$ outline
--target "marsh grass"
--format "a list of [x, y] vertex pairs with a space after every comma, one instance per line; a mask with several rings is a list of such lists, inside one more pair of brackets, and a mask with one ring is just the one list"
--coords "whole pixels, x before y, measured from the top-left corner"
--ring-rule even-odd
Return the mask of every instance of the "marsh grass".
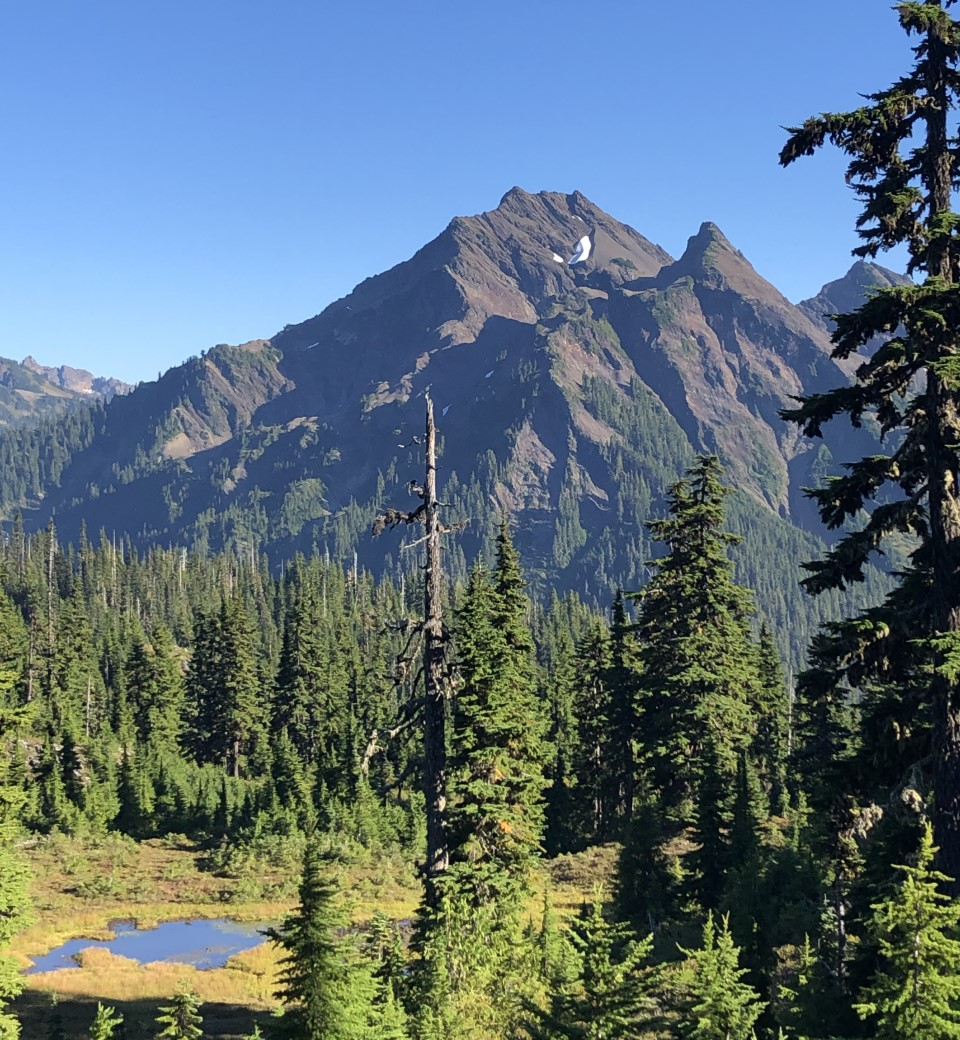
[[[283, 875], [276, 865], [254, 859], [231, 875], [210, 871], [210, 855], [183, 837], [141, 842], [110, 836], [92, 841], [56, 835], [26, 844], [22, 849], [33, 870], [34, 924], [16, 938], [11, 951], [25, 968], [34, 958], [74, 938], [110, 939], [112, 921], [133, 920], [142, 929], [170, 920], [227, 917], [240, 921], [280, 921], [296, 902], [296, 877]], [[205, 1034], [214, 1040], [245, 1036], [256, 1019], [263, 1023], [275, 1006], [276, 972], [282, 951], [267, 942], [231, 957], [224, 967], [200, 971], [192, 966], [163, 962], [142, 964], [95, 946], [83, 951], [79, 968], [26, 976], [27, 989], [16, 1005], [24, 1023], [24, 1037], [44, 1037], [50, 1017], [59, 1010], [68, 1040], [83, 1037], [99, 1001], [117, 1006], [125, 1015], [129, 1040], [147, 1037], [158, 1006], [171, 998], [183, 980], [196, 990], [204, 1004]], [[349, 920], [361, 929], [377, 909], [402, 922], [413, 918], [421, 894], [410, 863], [385, 856], [340, 864], [337, 869]], [[529, 918], [538, 923], [546, 889], [560, 918], [576, 914], [599, 884], [610, 892], [618, 847], [608, 846], [550, 860], [538, 874], [529, 905]], [[266, 891], [292, 893], [284, 899], [256, 898]]]

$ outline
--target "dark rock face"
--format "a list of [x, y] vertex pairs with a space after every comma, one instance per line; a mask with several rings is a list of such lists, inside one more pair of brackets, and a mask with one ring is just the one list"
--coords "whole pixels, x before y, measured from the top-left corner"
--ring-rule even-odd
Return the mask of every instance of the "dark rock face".
[[[704, 223], [678, 260], [577, 193], [531, 194], [514, 187], [490, 213], [458, 218], [409, 260], [368, 280], [313, 318], [285, 328], [271, 340], [215, 349], [110, 402], [98, 429], [64, 467], [58, 487], [39, 488], [32, 525], [53, 516], [68, 538], [80, 526], [130, 531], [137, 540], [222, 545], [240, 541], [280, 554], [318, 546], [351, 556], [356, 544], [369, 566], [397, 566], [390, 549], [368, 543], [368, 521], [383, 500], [403, 500], [403, 486], [417, 474], [424, 391], [435, 400], [443, 447], [442, 495], [474, 523], [452, 565], [464, 565], [502, 509], [515, 514], [528, 565], [537, 575], [583, 589], [639, 584], [649, 550], [643, 525], [696, 451], [718, 452], [755, 522], [816, 527], [797, 489], [835, 454], [856, 454], [857, 444], [828, 444], [818, 453], [778, 416], [796, 395], [831, 387], [846, 378], [831, 358], [828, 326], [818, 313], [859, 295], [878, 268], [832, 283], [814, 300], [795, 307], [757, 273], [714, 224]], [[88, 373], [31, 368], [58, 384], [87, 387]], [[0, 465], [0, 495], [8, 511], [24, 503], [11, 501]], [[568, 262], [586, 235], [590, 254], [575, 264]]]
[[835, 324], [831, 319], [831, 315], [848, 313], [860, 305], [870, 292], [893, 286], [910, 284], [910, 279], [872, 262], [857, 260], [843, 277], [825, 284], [816, 296], [800, 302], [797, 306], [816, 324], [832, 335]]

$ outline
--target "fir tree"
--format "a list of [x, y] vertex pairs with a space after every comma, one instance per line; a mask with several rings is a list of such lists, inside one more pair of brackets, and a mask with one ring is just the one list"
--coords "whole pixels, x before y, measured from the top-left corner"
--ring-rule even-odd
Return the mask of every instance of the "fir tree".
[[7, 1004], [20, 993], [24, 986], [19, 964], [2, 953], [12, 939], [29, 921], [28, 876], [26, 868], [16, 855], [12, 847], [11, 828], [0, 823], [0, 1040], [15, 1040], [20, 1035], [18, 1022], [14, 1016], [6, 1010]]
[[280, 927], [266, 932], [269, 938], [284, 949], [279, 977], [280, 987], [276, 994], [286, 1009], [278, 1021], [277, 1034], [292, 1040], [353, 1040], [362, 1036], [368, 1021], [372, 994], [369, 975], [356, 966], [336, 932], [342, 925], [336, 886], [328, 874], [329, 866], [310, 840], [306, 849], [299, 892], [299, 905]]
[[687, 859], [692, 875], [692, 894], [706, 911], [718, 909], [729, 864], [729, 841], [728, 830], [732, 816], [729, 777], [722, 771], [715, 741], [708, 737], [702, 752], [702, 774], [692, 833], [699, 846]]
[[610, 704], [610, 718], [612, 730], [610, 741], [610, 770], [617, 788], [617, 798], [614, 811], [623, 828], [632, 815], [636, 775], [636, 759], [638, 735], [637, 701], [639, 682], [639, 667], [637, 659], [637, 644], [633, 629], [628, 619], [623, 593], [618, 590], [613, 604], [610, 631], [610, 664], [606, 680]]
[[491, 579], [479, 568], [474, 570], [463, 607], [457, 616], [457, 644], [461, 681], [454, 707], [450, 767], [450, 827], [451, 875], [456, 875], [456, 888], [477, 904], [500, 902], [505, 911], [526, 882], [531, 863], [541, 850], [544, 820], [545, 717], [537, 697], [532, 642], [527, 621], [528, 607], [517, 557], [504, 522], [497, 539], [497, 565]]
[[315, 589], [309, 579], [300, 572], [295, 572], [300, 578], [299, 588], [290, 591], [292, 599], [286, 615], [275, 702], [276, 722], [286, 733], [304, 762], [327, 761], [331, 751], [323, 737], [330, 728], [330, 710], [325, 701], [331, 692], [327, 673], [327, 656], [322, 630], [318, 624], [320, 610]]
[[877, 1040], [943, 1040], [960, 1037], [960, 941], [956, 937], [960, 919], [960, 907], [937, 888], [949, 879], [932, 868], [934, 851], [931, 827], [927, 826], [922, 837], [915, 866], [899, 866], [904, 877], [895, 894], [874, 907], [873, 929], [878, 940], [882, 966], [855, 1007], [861, 1017], [874, 1021]]
[[176, 993], [171, 1004], [160, 1007], [156, 1020], [158, 1040], [201, 1040], [203, 1034], [202, 1025], [203, 1021], [200, 1012], [200, 1001], [196, 993], [184, 985]]
[[653, 944], [652, 936], [638, 943], [626, 925], [610, 923], [605, 917], [601, 903], [596, 898], [592, 905], [585, 908], [568, 935], [579, 963], [575, 979], [570, 983], [562, 982], [551, 991], [548, 1010], [529, 1008], [533, 1013], [523, 1026], [534, 1040], [604, 1040], [614, 1037], [626, 1040], [648, 1036], [657, 1016], [652, 972], [642, 966], [650, 957]]
[[852, 112], [820, 114], [794, 129], [780, 156], [785, 165], [831, 142], [851, 157], [846, 176], [864, 206], [856, 224], [863, 243], [855, 253], [873, 257], [881, 250], [906, 245], [910, 270], [924, 279], [877, 292], [855, 313], [838, 317], [833, 356], [842, 362], [879, 334], [889, 339], [856, 369], [856, 383], [805, 398], [799, 407], [783, 414], [801, 425], [808, 436], [820, 436], [823, 425], [841, 414], [860, 427], [866, 416], [874, 416], [882, 437], [892, 435], [889, 449], [847, 465], [847, 472], [813, 493], [824, 522], [833, 529], [858, 516], [866, 503], [876, 503], [868, 520], [847, 533], [823, 561], [811, 565], [807, 588], [814, 593], [863, 580], [865, 563], [891, 532], [908, 532], [919, 540], [910, 571], [929, 576], [929, 593], [906, 603], [887, 632], [870, 631], [869, 622], [847, 629], [833, 668], [843, 674], [863, 661], [866, 645], [892, 637], [932, 665], [929, 697], [934, 717], [936, 830], [944, 871], [960, 879], [960, 478], [960, 341], [960, 239], [950, 197], [957, 178], [956, 112], [960, 91], [960, 24], [947, 13], [953, 0], [908, 0], [895, 5], [902, 28], [916, 40], [913, 66], [887, 89], [868, 95], [864, 104]]
[[[645, 826], [647, 870], [657, 859], [656, 848], [690, 830], [700, 849], [689, 859], [693, 874], [690, 894], [706, 909], [718, 908], [726, 862], [729, 823], [737, 762], [756, 737], [756, 710], [761, 698], [757, 655], [747, 623], [752, 607], [748, 593], [733, 582], [732, 565], [725, 550], [739, 538], [723, 531], [725, 497], [730, 491], [721, 484], [717, 458], [705, 455], [669, 492], [669, 518], [648, 524], [655, 538], [668, 545], [668, 554], [656, 563], [657, 573], [640, 593], [637, 632], [639, 640], [638, 773], [655, 801], [661, 833], [654, 837]], [[618, 887], [621, 898], [636, 885], [621, 875]], [[635, 921], [640, 909], [623, 908]], [[641, 836], [632, 826], [631, 845]]]
[[90, 1031], [90, 1040], [113, 1040], [117, 1030], [123, 1022], [123, 1016], [118, 1013], [116, 1009], [98, 1002], [97, 1009]]
[[220, 617], [219, 676], [217, 710], [214, 717], [213, 740], [223, 757], [225, 764], [234, 777], [238, 777], [257, 741], [264, 738], [268, 723], [256, 659], [256, 641], [251, 620], [241, 596], [234, 596], [222, 606]]
[[777, 815], [785, 815], [787, 803], [787, 764], [789, 713], [788, 693], [784, 681], [781, 658], [768, 627], [765, 622], [761, 627], [758, 645], [759, 690], [757, 707], [757, 730], [752, 753], [758, 765], [758, 772], [767, 789], [770, 811]]
[[721, 928], [717, 930], [711, 913], [704, 926], [701, 949], [694, 951], [684, 951], [690, 959], [687, 969], [687, 1008], [682, 1016], [681, 1028], [684, 1037], [690, 1040], [753, 1040], [755, 1023], [764, 1009], [757, 994], [742, 978], [749, 972], [739, 966], [739, 951], [729, 930], [727, 918], [723, 918]]
[[610, 670], [610, 651], [607, 633], [597, 624], [578, 645], [575, 662], [577, 676], [575, 713], [577, 721], [577, 735], [575, 769], [578, 809], [584, 821], [583, 828], [587, 845], [612, 840], [616, 832], [622, 777], [617, 770], [613, 746], [620, 736], [613, 724], [611, 695], [607, 683]]
[[663, 849], [665, 831], [659, 804], [644, 784], [635, 791], [633, 813], [628, 823], [617, 865], [616, 886], [616, 901], [618, 916], [634, 923], [638, 929], [656, 933], [664, 920], [674, 910], [677, 899], [678, 877]]
[[749, 965], [755, 968], [762, 953], [758, 943], [758, 921], [769, 915], [770, 908], [763, 903], [764, 865], [761, 826], [768, 813], [768, 802], [749, 754], [742, 752], [738, 764], [735, 792], [732, 809], [723, 904], [729, 911], [731, 931], [739, 945], [745, 950]]
[[[562, 621], [557, 621], [555, 632], [550, 630], [550, 651], [547, 666], [547, 692], [550, 719], [549, 738], [553, 753], [547, 772], [550, 782], [547, 792], [545, 845], [548, 852], [554, 854], [579, 848], [584, 837], [578, 816], [578, 793], [575, 789], [576, 782], [577, 730], [574, 704], [576, 679], [574, 643], [569, 629]], [[561, 604], [555, 595], [548, 621], [553, 621]]]

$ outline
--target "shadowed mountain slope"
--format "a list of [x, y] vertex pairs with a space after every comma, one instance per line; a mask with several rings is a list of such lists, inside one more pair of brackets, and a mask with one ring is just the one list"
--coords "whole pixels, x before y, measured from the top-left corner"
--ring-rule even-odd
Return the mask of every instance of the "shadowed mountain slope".
[[[504, 510], [513, 513], [532, 585], [573, 588], [604, 601], [615, 587], [641, 585], [651, 550], [643, 523], [661, 510], [664, 492], [699, 451], [718, 452], [738, 493], [731, 506], [731, 520], [748, 538], [740, 554], [741, 576], [757, 587], [764, 611], [784, 630], [789, 617], [803, 613], [802, 629], [837, 605], [799, 606], [797, 561], [818, 554], [818, 527], [798, 489], [837, 459], [856, 456], [872, 435], [845, 431], [815, 450], [777, 415], [797, 394], [829, 388], [846, 377], [830, 357], [829, 332], [817, 313], [857, 278], [831, 283], [826, 303], [790, 304], [711, 223], [703, 224], [678, 260], [577, 193], [530, 193], [514, 187], [490, 213], [458, 218], [409, 260], [367, 281], [311, 319], [238, 347], [219, 346], [67, 426], [52, 423], [28, 434], [0, 436], [0, 496], [8, 515], [22, 507], [29, 527], [54, 520], [62, 536], [75, 538], [80, 528], [124, 532], [140, 547], [159, 541], [217, 548], [232, 544], [267, 551], [274, 559], [314, 547], [377, 569], [416, 568], [415, 554], [398, 552], [398, 537], [373, 543], [368, 534], [373, 515], [385, 503], [406, 506], [406, 481], [420, 475], [419, 446], [425, 390], [434, 398], [442, 441], [442, 496], [470, 526], [448, 552], [452, 572], [462, 575]], [[568, 263], [584, 236], [590, 241], [586, 259]]]

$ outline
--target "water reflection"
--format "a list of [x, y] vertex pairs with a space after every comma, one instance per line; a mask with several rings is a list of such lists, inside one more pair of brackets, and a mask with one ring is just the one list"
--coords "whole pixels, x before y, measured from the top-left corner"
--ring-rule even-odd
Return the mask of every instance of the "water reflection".
[[35, 959], [32, 967], [25, 974], [31, 974], [78, 967], [77, 954], [91, 947], [107, 948], [114, 954], [144, 963], [163, 961], [192, 965], [201, 970], [222, 967], [231, 956], [259, 945], [265, 941], [260, 932], [267, 926], [263, 923], [242, 923], [226, 919], [198, 919], [167, 922], [151, 929], [137, 929], [135, 921], [121, 920], [111, 922], [110, 927], [117, 934], [110, 940], [74, 939]]

